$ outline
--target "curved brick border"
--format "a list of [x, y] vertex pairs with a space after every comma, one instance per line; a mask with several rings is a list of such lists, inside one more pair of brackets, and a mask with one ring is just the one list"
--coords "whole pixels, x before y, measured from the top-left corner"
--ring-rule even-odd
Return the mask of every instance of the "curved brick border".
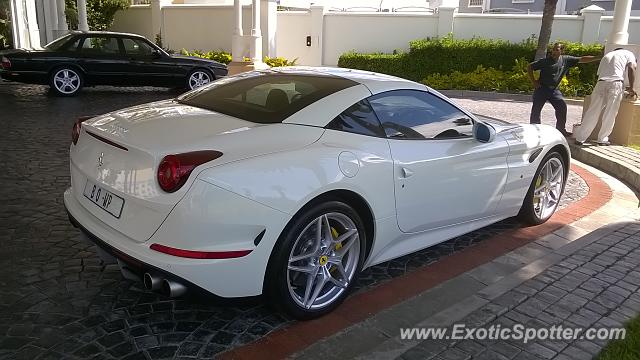
[[612, 191], [606, 183], [583, 168], [572, 163], [571, 169], [586, 181], [589, 187], [589, 192], [587, 196], [559, 211], [547, 222], [538, 226], [508, 230], [468, 248], [366, 291], [351, 296], [333, 312], [319, 319], [303, 322], [297, 322], [286, 328], [275, 331], [253, 343], [221, 354], [222, 359], [281, 359], [305, 348], [317, 341], [333, 334], [349, 326], [362, 321], [376, 313], [417, 295], [439, 284], [531, 242], [560, 228], [592, 213], [612, 199]]

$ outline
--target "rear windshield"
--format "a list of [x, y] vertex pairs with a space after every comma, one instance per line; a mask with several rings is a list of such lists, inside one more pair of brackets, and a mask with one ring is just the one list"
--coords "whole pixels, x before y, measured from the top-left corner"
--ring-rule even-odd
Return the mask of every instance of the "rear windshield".
[[255, 71], [236, 76], [219, 80], [209, 85], [183, 95], [178, 98], [178, 102], [189, 105], [221, 113], [251, 122], [268, 124], [281, 122], [296, 112], [326, 96], [357, 84], [350, 80], [333, 76], [315, 74], [301, 74], [281, 73], [273, 71]]
[[68, 34], [64, 36], [57, 39], [46, 45], [45, 46], [46, 49], [54, 51], [59, 50], [64, 46], [71, 37], [76, 36], [73, 34]]

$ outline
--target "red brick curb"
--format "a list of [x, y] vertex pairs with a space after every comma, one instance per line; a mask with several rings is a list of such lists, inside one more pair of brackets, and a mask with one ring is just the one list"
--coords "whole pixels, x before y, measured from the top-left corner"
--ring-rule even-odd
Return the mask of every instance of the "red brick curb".
[[590, 214], [611, 200], [613, 193], [607, 184], [587, 170], [572, 164], [571, 169], [579, 175], [589, 186], [589, 192], [584, 198], [560, 210], [547, 222], [538, 226], [507, 230], [470, 247], [371, 289], [351, 296], [333, 312], [319, 319], [303, 322], [297, 322], [286, 328], [275, 331], [252, 343], [221, 354], [222, 359], [281, 359], [301, 350], [320, 340], [356, 323], [360, 322], [381, 311], [419, 294], [437, 285], [531, 242], [560, 228]]

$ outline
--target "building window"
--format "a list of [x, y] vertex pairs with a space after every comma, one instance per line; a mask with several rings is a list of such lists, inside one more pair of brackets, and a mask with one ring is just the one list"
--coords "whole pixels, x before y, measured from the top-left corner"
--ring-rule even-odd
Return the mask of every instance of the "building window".
[[469, 0], [469, 7], [482, 7], [483, 5], [484, 0]]

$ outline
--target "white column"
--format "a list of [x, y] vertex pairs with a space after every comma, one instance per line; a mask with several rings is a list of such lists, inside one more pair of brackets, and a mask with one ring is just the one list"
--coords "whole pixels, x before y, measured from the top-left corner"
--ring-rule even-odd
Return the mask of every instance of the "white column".
[[234, 29], [232, 39], [232, 62], [242, 62], [244, 49], [243, 42], [242, 15], [242, 7], [241, 0], [234, 0]]
[[604, 15], [605, 11], [604, 9], [595, 5], [592, 5], [588, 7], [581, 10], [581, 13], [583, 17], [583, 26], [582, 33], [581, 42], [585, 44], [597, 43], [599, 39], [600, 28], [601, 24], [601, 17]]
[[457, 7], [441, 6], [438, 9], [438, 37], [446, 37], [449, 33], [453, 33], [454, 29], [454, 18], [457, 11]]
[[[58, 29], [58, 37], [62, 36], [67, 33], [68, 29], [68, 27], [66, 19], [65, 9], [66, 5], [64, 0], [57, 0], [57, 10], [58, 26], [57, 31]], [[28, 2], [32, 2], [34, 1], [30, 1]]]
[[608, 39], [608, 45], [613, 44], [624, 45], [628, 44], [628, 40], [629, 36], [628, 31], [629, 20], [631, 11], [632, 1], [630, 0], [616, 0], [615, 4], [613, 21], [612, 30]]
[[12, 31], [12, 42], [14, 47], [16, 48], [20, 48], [19, 43], [20, 43], [19, 38], [20, 32], [19, 34], [18, 23], [18, 18], [17, 11], [18, 13], [17, 5], [15, 1], [16, 0], [10, 0], [10, 11]]
[[262, 39], [260, 25], [260, 0], [252, 0], [252, 18], [253, 22], [252, 25], [251, 36], [250, 57], [253, 63], [258, 63], [262, 61]]
[[86, 0], [77, 0], [78, 23], [78, 29], [82, 31], [88, 31], [89, 29], [87, 19]]
[[[324, 30], [324, 17], [326, 10], [325, 5], [311, 5], [310, 9], [311, 21], [311, 44], [309, 65], [316, 66], [320, 66], [324, 64], [323, 34]], [[300, 41], [306, 41], [302, 38], [299, 38]]]
[[51, 41], [59, 37], [58, 30], [58, 20], [57, 1], [65, 1], [63, 0], [49, 0], [49, 3], [47, 27], [51, 29], [52, 37], [50, 40]]
[[31, 49], [37, 48], [41, 48], [40, 32], [38, 24], [38, 20], [35, 1], [26, 1], [26, 16], [27, 20], [26, 24], [30, 46]]
[[263, 40], [262, 38], [263, 55], [267, 56], [271, 58], [277, 57], [276, 52], [277, 13], [277, 0], [261, 0], [262, 4], [261, 5], [262, 12], [261, 17]]

